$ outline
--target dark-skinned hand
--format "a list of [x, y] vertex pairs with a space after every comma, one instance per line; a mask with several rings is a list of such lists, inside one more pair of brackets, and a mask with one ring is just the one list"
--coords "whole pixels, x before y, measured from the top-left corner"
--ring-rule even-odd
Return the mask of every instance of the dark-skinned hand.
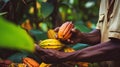
[[[82, 39], [83, 35], [79, 30], [78, 30], [74, 28], [72, 29], [71, 30], [72, 36], [68, 39], [62, 42], [69, 43], [67, 44], [71, 43], [69, 44], [74, 44], [82, 41], [83, 37]], [[57, 32], [59, 31], [59, 27], [57, 27], [53, 30]], [[57, 39], [57, 36], [56, 37]], [[61, 41], [62, 41], [62, 40], [61, 39]]]
[[35, 53], [40, 59], [42, 61], [46, 63], [58, 63], [66, 61], [64, 60], [65, 61], [61, 60], [65, 58], [66, 57], [67, 57], [68, 54], [64, 52], [62, 52], [52, 49], [45, 49], [41, 48], [37, 45], [36, 44], [36, 49]]

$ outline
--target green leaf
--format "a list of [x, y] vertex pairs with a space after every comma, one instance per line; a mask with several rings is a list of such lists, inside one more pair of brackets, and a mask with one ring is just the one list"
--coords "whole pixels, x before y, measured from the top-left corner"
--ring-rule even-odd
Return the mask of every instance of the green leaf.
[[8, 59], [15, 63], [22, 63], [22, 60], [23, 58], [28, 56], [28, 53], [24, 53], [21, 52], [17, 53], [16, 53], [12, 55], [7, 58]]
[[32, 39], [27, 33], [27, 32], [18, 26], [17, 26], [13, 24], [9, 21], [7, 21], [4, 19], [0, 17], [0, 48], [6, 48], [10, 49], [21, 50], [34, 51], [35, 45], [34, 47], [34, 43]]
[[53, 11], [54, 8], [52, 4], [46, 2], [42, 2], [41, 4], [42, 6], [41, 7], [41, 11], [43, 18], [47, 18]]
[[88, 27], [84, 25], [82, 21], [76, 21], [75, 24], [75, 28], [81, 31], [82, 32], [90, 32], [92, 30], [88, 28], [86, 28]]
[[25, 51], [22, 51], [15, 53], [11, 55], [8, 57], [6, 58], [8, 59], [15, 63], [22, 63], [23, 62], [23, 58], [28, 57], [33, 59], [40, 63], [43, 62], [39, 59], [38, 55], [37, 57], [34, 53], [27, 52]]
[[76, 43], [78, 44], [75, 44], [72, 48], [76, 50], [80, 50], [89, 46], [88, 44]]
[[30, 30], [30, 34], [34, 37], [35, 41], [39, 41], [42, 40], [47, 39], [47, 33], [45, 32], [39, 31], [41, 30], [37, 30], [33, 29], [35, 30]]
[[45, 32], [49, 31], [48, 30], [48, 27], [46, 23], [45, 22], [41, 22], [39, 25], [40, 29]]
[[39, 2], [47, 2], [47, 0], [36, 0]]

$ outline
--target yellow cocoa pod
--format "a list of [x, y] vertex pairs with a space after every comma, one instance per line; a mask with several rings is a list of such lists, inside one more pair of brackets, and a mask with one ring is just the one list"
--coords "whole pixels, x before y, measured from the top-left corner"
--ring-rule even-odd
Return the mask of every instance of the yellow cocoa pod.
[[49, 67], [53, 64], [47, 64], [43, 62], [42, 62], [39, 67]]
[[12, 63], [9, 65], [5, 67], [27, 67], [27, 64], [23, 63]]
[[53, 29], [49, 29], [51, 30], [48, 30], [47, 34], [49, 39], [56, 39], [56, 33]]
[[48, 49], [57, 49], [58, 50], [60, 49], [65, 45], [63, 44], [58, 40], [56, 39], [45, 39], [47, 40], [40, 41], [39, 45], [41, 48]]
[[70, 38], [72, 34], [71, 31], [71, 29], [75, 26], [71, 23], [73, 22], [66, 22], [60, 26], [58, 33], [58, 38], [62, 40], [66, 40]]
[[74, 52], [75, 50], [74, 49], [70, 47], [66, 47], [65, 49], [64, 47], [64, 52]]
[[76, 64], [80, 67], [89, 67], [89, 63], [87, 62], [79, 62]]
[[24, 57], [26, 58], [23, 58], [23, 63], [27, 64], [28, 66], [29, 67], [39, 67], [39, 63], [34, 60], [34, 59], [28, 57]]

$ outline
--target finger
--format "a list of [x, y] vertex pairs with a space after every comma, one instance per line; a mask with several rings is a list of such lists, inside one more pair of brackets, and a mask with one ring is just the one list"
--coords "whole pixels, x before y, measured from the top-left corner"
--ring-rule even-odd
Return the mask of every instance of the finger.
[[45, 55], [44, 55], [40, 57], [43, 62], [45, 59]]
[[72, 45], [74, 42], [75, 41], [71, 41]]
[[75, 33], [76, 31], [76, 29], [74, 28], [70, 30], [72, 31], [70, 32]]
[[74, 28], [70, 30], [72, 31], [70, 32], [77, 33], [75, 32], [80, 32], [78, 29]]
[[60, 39], [58, 38], [58, 34], [55, 35], [56, 39]]
[[45, 50], [47, 50], [40, 47], [37, 45], [36, 45], [35, 49], [37, 50], [34, 52], [39, 52], [41, 54], [45, 54]]
[[58, 32], [60, 27], [57, 27], [53, 30], [56, 32]]
[[35, 49], [39, 51], [40, 51], [44, 50], [38, 45], [35, 45]]
[[68, 42], [70, 42], [70, 39], [67, 39]]
[[75, 42], [70, 39], [68, 39], [66, 40], [70, 43], [74, 43]]

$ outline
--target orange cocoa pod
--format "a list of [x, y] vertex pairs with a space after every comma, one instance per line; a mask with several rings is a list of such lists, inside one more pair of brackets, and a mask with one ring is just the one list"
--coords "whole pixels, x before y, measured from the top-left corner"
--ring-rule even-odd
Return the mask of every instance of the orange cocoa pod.
[[29, 67], [39, 67], [39, 63], [34, 60], [34, 59], [28, 57], [24, 57], [26, 58], [23, 58], [23, 63], [27, 64], [28, 66]]
[[72, 28], [74, 28], [74, 24], [73, 26], [72, 22], [67, 22], [63, 24], [62, 24], [59, 29], [58, 34], [58, 38], [62, 40], [65, 40], [70, 38], [72, 34], [71, 31]]

